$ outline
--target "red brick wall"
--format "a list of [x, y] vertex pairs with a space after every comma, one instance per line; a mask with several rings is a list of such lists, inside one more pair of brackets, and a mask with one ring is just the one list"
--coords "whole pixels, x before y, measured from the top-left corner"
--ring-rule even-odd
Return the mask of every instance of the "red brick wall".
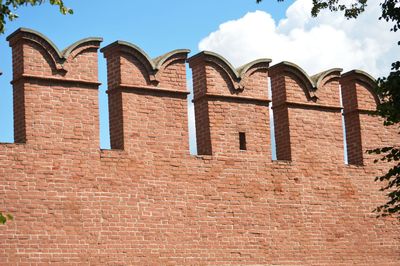
[[[376, 218], [371, 211], [385, 199], [373, 177], [388, 169], [386, 164], [372, 164], [372, 158], [364, 153], [364, 149], [400, 141], [394, 130], [383, 126], [379, 118], [364, 114], [376, 105], [367, 77], [361, 73], [324, 73], [317, 83], [289, 65], [269, 66], [266, 60], [249, 65], [238, 77], [220, 57], [204, 53], [189, 59], [193, 74], [198, 148], [201, 155], [191, 157], [188, 146], [185, 61], [188, 51], [178, 50], [156, 59], [149, 59], [145, 53], [126, 43], [115, 43], [103, 49], [108, 65], [108, 86], [110, 113], [111, 150], [99, 150], [97, 87], [97, 51], [100, 39], [87, 40], [60, 57], [49, 42], [35, 32], [20, 30], [9, 38], [13, 50], [14, 78], [15, 144], [0, 144], [0, 205], [2, 211], [13, 214], [16, 219], [0, 227], [0, 260], [2, 265], [281, 265], [396, 265], [400, 262], [399, 221], [391, 218]], [[341, 88], [349, 142], [356, 137], [360, 140], [362, 164], [345, 165], [343, 161], [343, 142], [339, 83]], [[271, 77], [278, 157], [285, 160], [271, 161], [271, 153], [267, 83], [267, 76]], [[246, 133], [246, 151], [239, 149], [239, 132]], [[355, 120], [346, 116], [351, 110]]]

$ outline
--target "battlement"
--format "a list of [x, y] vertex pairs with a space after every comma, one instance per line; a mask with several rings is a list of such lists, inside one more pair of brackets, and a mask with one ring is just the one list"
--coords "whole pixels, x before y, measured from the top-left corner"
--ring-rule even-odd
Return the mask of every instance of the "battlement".
[[[285, 62], [271, 65], [271, 59], [259, 59], [237, 68], [220, 55], [206, 50], [188, 58], [190, 50], [178, 49], [152, 59], [140, 47], [125, 41], [117, 41], [104, 47], [99, 51], [106, 57], [111, 150], [99, 150], [98, 52], [103, 38], [85, 38], [60, 51], [48, 38], [33, 30], [21, 28], [7, 38], [12, 49], [14, 122], [15, 144], [0, 144], [0, 187], [3, 191], [1, 207], [16, 217], [0, 234], [3, 238], [1, 260], [5, 263], [24, 263], [155, 264], [299, 264], [303, 265], [398, 263], [398, 224], [388, 218], [378, 222], [370, 211], [384, 200], [372, 178], [383, 172], [388, 165], [374, 163], [364, 150], [400, 142], [394, 128], [383, 126], [379, 117], [369, 115], [377, 106], [379, 99], [374, 93], [375, 80], [365, 72], [355, 70], [344, 73], [339, 67], [310, 76], [296, 64]], [[187, 62], [192, 72], [198, 157], [189, 154]], [[277, 161], [272, 161], [271, 125], [275, 133]], [[344, 163], [344, 151], [347, 155], [349, 166]], [[381, 246], [388, 247], [386, 253], [382, 251]]]
[[[363, 164], [363, 147], [361, 126], [357, 117], [366, 110], [375, 110], [378, 99], [373, 93], [374, 79], [366, 73], [356, 70], [341, 74], [342, 69], [335, 68], [310, 76], [300, 67], [290, 62], [281, 62], [270, 67], [271, 59], [259, 59], [238, 68], [233, 67], [224, 57], [212, 52], [204, 51], [187, 59], [188, 49], [178, 49], [152, 59], [140, 48], [126, 41], [117, 41], [101, 49], [107, 62], [111, 148], [137, 152], [149, 149], [161, 154], [165, 149], [188, 154], [187, 106], [186, 59], [193, 72], [193, 86], [198, 154], [203, 155], [261, 156], [267, 160], [271, 159], [269, 104], [273, 105], [277, 160], [333, 160], [340, 164], [343, 160], [342, 108], [345, 115], [345, 122], [347, 135], [349, 164]], [[98, 85], [97, 52], [102, 38], [88, 38], [78, 41], [61, 51], [46, 37], [33, 30], [21, 28], [7, 38], [13, 50], [13, 68], [15, 141], [19, 143], [38, 143], [45, 139], [51, 146], [56, 142], [63, 146], [78, 142], [92, 148], [98, 147], [98, 113], [97, 92]], [[271, 79], [272, 100], [268, 98], [268, 78]], [[74, 118], [69, 115], [71, 104], [76, 104]], [[246, 146], [246, 154], [239, 145]], [[343, 96], [343, 108], [339, 98]], [[51, 119], [57, 120], [61, 123], [54, 123]], [[340, 87], [344, 88], [340, 96]]]

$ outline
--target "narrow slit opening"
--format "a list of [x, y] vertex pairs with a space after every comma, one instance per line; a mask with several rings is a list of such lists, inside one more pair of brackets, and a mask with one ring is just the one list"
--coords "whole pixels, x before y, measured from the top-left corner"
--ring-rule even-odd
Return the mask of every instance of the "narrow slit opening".
[[345, 164], [349, 164], [348, 161], [348, 152], [347, 138], [346, 125], [345, 121], [343, 104], [342, 93], [342, 89], [340, 85], [339, 86], [339, 96], [341, 109], [343, 134], [343, 138], [344, 156], [344, 162]]
[[[276, 142], [275, 133], [275, 127], [274, 120], [273, 107], [272, 109], [273, 102], [271, 101], [268, 107], [269, 109], [269, 121], [270, 131], [271, 151], [271, 158], [273, 161], [277, 160]], [[271, 99], [272, 99], [272, 89], [271, 78], [269, 77], [267, 78], [268, 86], [268, 98]]]
[[247, 150], [246, 145], [246, 136], [244, 132], [239, 132], [239, 142], [240, 150]]

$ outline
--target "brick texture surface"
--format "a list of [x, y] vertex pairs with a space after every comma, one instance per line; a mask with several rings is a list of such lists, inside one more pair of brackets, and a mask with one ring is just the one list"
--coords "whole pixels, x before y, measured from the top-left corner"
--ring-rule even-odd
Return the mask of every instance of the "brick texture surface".
[[[372, 210], [386, 199], [373, 178], [388, 169], [388, 164], [373, 164], [373, 157], [364, 153], [366, 149], [400, 142], [395, 129], [382, 126], [382, 120], [366, 113], [376, 107], [376, 98], [371, 92], [372, 81], [365, 74], [355, 71], [342, 74], [332, 71], [321, 74], [317, 82], [292, 65], [280, 64], [270, 67], [267, 61], [258, 61], [236, 71], [218, 56], [202, 53], [189, 59], [192, 68], [198, 156], [189, 155], [186, 74], [186, 59], [188, 51], [179, 50], [151, 60], [141, 50], [120, 41], [102, 49], [107, 60], [111, 150], [99, 150], [99, 129], [97, 60], [100, 41], [95, 39], [83, 41], [62, 56], [47, 39], [31, 31], [19, 30], [9, 38], [13, 53], [13, 69], [15, 144], [0, 144], [0, 204], [2, 211], [13, 214], [16, 219], [0, 227], [0, 265], [400, 265], [400, 222], [392, 218], [376, 218]], [[270, 113], [272, 101], [278, 161], [271, 160]], [[343, 103], [349, 164], [344, 163], [341, 96]], [[240, 149], [239, 133], [245, 134], [246, 149]], [[268, 97], [268, 77], [272, 85], [272, 99]]]

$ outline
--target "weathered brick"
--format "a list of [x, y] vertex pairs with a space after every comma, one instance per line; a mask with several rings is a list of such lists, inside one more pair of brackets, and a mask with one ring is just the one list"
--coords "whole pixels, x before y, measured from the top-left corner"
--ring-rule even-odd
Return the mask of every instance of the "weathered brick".
[[[367, 115], [365, 111], [376, 109], [376, 99], [371, 92], [371, 79], [364, 73], [355, 71], [341, 75], [339, 68], [310, 77], [294, 64], [282, 63], [269, 68], [269, 60], [258, 60], [236, 70], [220, 55], [204, 52], [189, 59], [189, 64], [192, 69], [198, 150], [200, 155], [189, 155], [187, 122], [186, 50], [177, 50], [152, 60], [139, 47], [119, 41], [102, 49], [107, 60], [111, 143], [112, 150], [99, 150], [97, 52], [101, 39], [85, 39], [61, 53], [44, 36], [31, 30], [21, 29], [9, 37], [13, 53], [13, 68], [15, 144], [0, 144], [0, 211], [13, 214], [16, 219], [1, 227], [0, 261], [2, 265], [393, 265], [399, 264], [399, 221], [392, 218], [376, 218], [372, 210], [385, 200], [373, 178], [389, 169], [387, 164], [372, 164], [373, 157], [364, 153], [365, 149], [400, 142], [395, 129], [383, 126], [380, 118]], [[272, 101], [278, 161], [271, 161], [268, 76], [272, 85]], [[341, 85], [347, 135], [349, 166], [343, 163], [343, 136], [339, 85]], [[245, 133], [246, 147], [240, 145], [239, 133]]]

